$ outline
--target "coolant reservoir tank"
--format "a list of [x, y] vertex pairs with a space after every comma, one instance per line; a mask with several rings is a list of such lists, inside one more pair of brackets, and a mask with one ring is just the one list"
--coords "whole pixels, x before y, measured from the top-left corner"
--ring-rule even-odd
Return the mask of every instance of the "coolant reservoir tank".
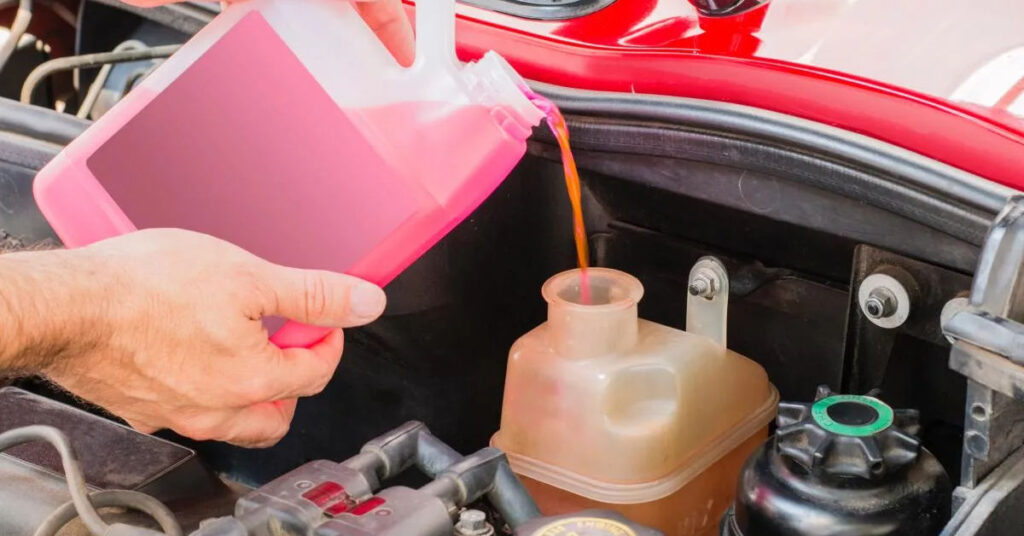
[[591, 293], [589, 303], [582, 303], [578, 269], [558, 274], [547, 281], [541, 291], [548, 304], [548, 320], [519, 339], [510, 351], [500, 428], [492, 443], [507, 453], [513, 467], [537, 499], [543, 512], [550, 515], [597, 507], [616, 510], [637, 522], [658, 528], [668, 535], [713, 534], [733, 495], [734, 482], [745, 458], [765, 439], [778, 397], [761, 366], [707, 338], [638, 318], [637, 305], [644, 291], [639, 279], [611, 268], [588, 269]]

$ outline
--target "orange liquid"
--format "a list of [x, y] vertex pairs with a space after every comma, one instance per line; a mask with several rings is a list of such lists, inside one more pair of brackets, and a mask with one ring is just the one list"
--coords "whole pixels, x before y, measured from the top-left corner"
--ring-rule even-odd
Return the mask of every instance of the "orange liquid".
[[546, 121], [556, 138], [560, 148], [566, 185], [573, 215], [573, 229], [578, 265], [581, 272], [580, 281], [580, 298], [582, 303], [586, 304], [590, 303], [590, 290], [587, 270], [589, 266], [589, 249], [583, 215], [580, 179], [571, 149], [568, 128], [563, 116], [556, 106], [547, 99], [531, 92], [530, 98], [542, 110], [547, 114]]

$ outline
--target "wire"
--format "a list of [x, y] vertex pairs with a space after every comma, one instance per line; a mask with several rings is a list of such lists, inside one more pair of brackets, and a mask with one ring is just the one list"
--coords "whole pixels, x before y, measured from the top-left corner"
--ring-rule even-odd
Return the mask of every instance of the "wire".
[[[89, 114], [97, 101], [114, 65], [109, 63], [102, 66], [100, 71], [91, 85], [82, 101], [76, 116], [83, 119], [88, 118]], [[128, 40], [121, 43], [114, 48], [112, 52], [119, 52], [127, 50], [139, 50], [148, 48], [145, 44], [137, 40]]]
[[170, 57], [181, 45], [165, 45], [142, 50], [126, 50], [122, 51], [97, 53], [59, 58], [42, 63], [30, 72], [23, 85], [20, 97], [20, 102], [28, 104], [39, 83], [54, 73], [66, 70], [100, 66], [108, 64], [163, 58]]
[[9, 34], [7, 40], [0, 47], [0, 70], [1, 72], [27, 30], [32, 17], [32, 0], [19, 0], [17, 12], [9, 30]]
[[76, 456], [66, 436], [55, 427], [40, 425], [33, 425], [14, 429], [0, 434], [0, 452], [23, 443], [38, 441], [45, 441], [54, 446], [60, 455], [73, 504], [87, 529], [94, 534], [101, 535], [107, 530], [108, 526], [101, 518], [88, 499], [88, 493], [82, 471]]
[[[114, 507], [125, 507], [141, 511], [149, 515], [157, 521], [166, 536], [183, 536], [182, 529], [171, 511], [163, 503], [148, 495], [140, 492], [127, 490], [103, 490], [89, 494], [89, 500], [95, 508]], [[33, 536], [54, 536], [69, 522], [78, 516], [73, 502], [67, 502], [50, 514], [36, 530]]]
[[[152, 516], [159, 524], [167, 536], [182, 536], [182, 530], [173, 515], [164, 505], [154, 498], [138, 492], [123, 490], [103, 491], [89, 494], [80, 464], [66, 436], [53, 426], [33, 425], [14, 429], [0, 434], [0, 452], [21, 444], [36, 441], [45, 441], [53, 445], [60, 455], [71, 498], [71, 502], [61, 506], [49, 516], [37, 530], [36, 534], [51, 536], [77, 515], [86, 527], [93, 535], [102, 536], [112, 527], [103, 521], [91, 500], [95, 500], [95, 505], [100, 507], [113, 506], [123, 506], [140, 510]], [[153, 533], [147, 529], [139, 529], [140, 533]]]

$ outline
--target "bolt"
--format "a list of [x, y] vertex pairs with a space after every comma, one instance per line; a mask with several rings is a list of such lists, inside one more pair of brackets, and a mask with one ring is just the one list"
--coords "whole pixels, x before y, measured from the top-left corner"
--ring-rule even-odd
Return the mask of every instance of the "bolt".
[[688, 291], [691, 295], [704, 298], [710, 300], [716, 296], [720, 287], [719, 280], [716, 274], [708, 269], [700, 268], [694, 275], [688, 286]]
[[486, 520], [486, 514], [481, 511], [472, 509], [468, 509], [460, 512], [458, 521], [455, 528], [456, 532], [459, 536], [493, 536], [494, 530]]
[[965, 436], [965, 448], [972, 457], [982, 459], [986, 459], [989, 453], [989, 443], [987, 438], [981, 432], [971, 430]]
[[871, 290], [863, 305], [864, 313], [868, 316], [875, 319], [880, 319], [887, 318], [895, 314], [898, 308], [898, 302], [896, 297], [891, 290], [885, 287], [877, 287]]

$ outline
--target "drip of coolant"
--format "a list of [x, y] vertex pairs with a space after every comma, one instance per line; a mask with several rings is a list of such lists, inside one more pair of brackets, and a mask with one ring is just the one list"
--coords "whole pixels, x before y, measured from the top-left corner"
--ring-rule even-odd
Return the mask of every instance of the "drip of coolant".
[[590, 304], [590, 287], [588, 278], [589, 256], [589, 251], [583, 215], [580, 180], [573, 155], [570, 147], [568, 127], [562, 114], [555, 104], [548, 99], [530, 90], [526, 90], [530, 100], [541, 110], [546, 114], [546, 122], [556, 138], [560, 148], [567, 190], [573, 214], [573, 229], [578, 265], [580, 269], [580, 301], [584, 304]]

